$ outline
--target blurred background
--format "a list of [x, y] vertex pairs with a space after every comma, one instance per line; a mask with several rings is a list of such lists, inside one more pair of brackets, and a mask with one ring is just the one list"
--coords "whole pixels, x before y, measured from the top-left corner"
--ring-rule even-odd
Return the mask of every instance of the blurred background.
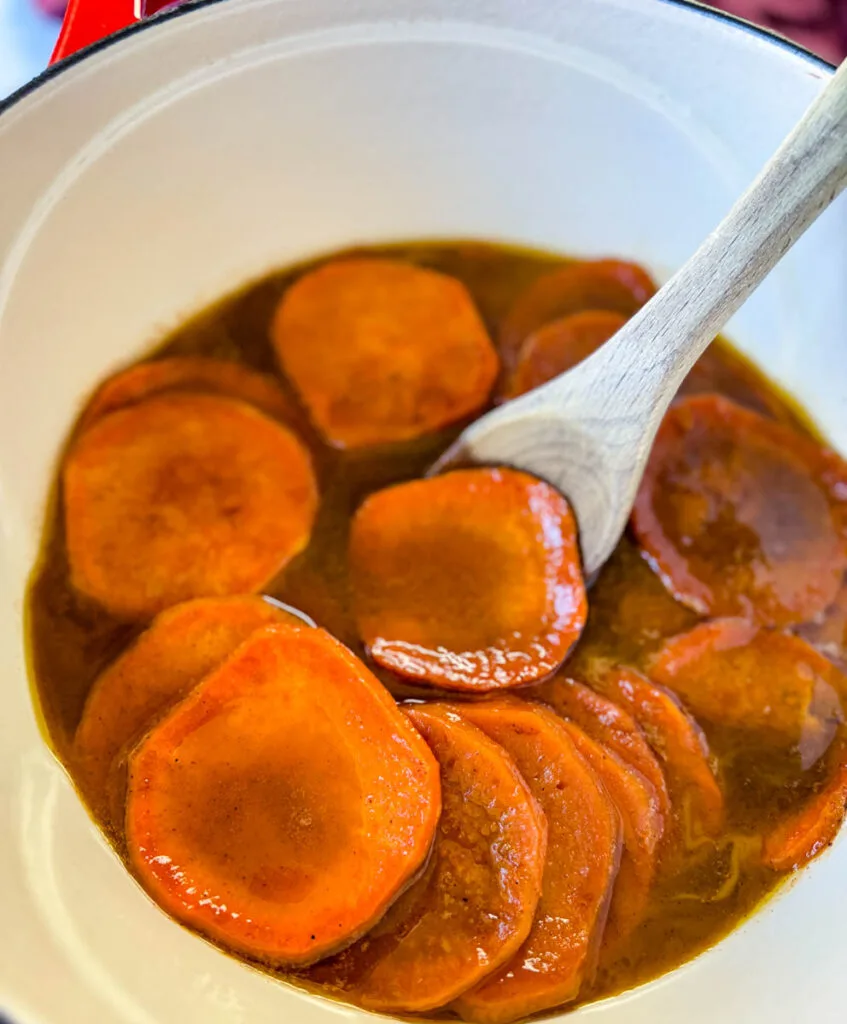
[[[61, 15], [67, 0], [0, 0], [0, 99], [6, 96], [35, 76], [47, 65], [58, 33]], [[789, 37], [831, 62], [835, 63], [847, 55], [847, 0], [723, 0], [715, 5]], [[102, 4], [110, 0], [88, 0], [93, 3]]]

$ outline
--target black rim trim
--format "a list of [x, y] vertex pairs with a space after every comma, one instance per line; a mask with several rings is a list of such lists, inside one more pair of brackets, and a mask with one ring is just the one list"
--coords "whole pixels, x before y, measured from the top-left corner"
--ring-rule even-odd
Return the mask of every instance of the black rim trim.
[[[40, 74], [4, 99], [0, 99], [0, 117], [38, 89], [77, 64], [124, 39], [150, 28], [190, 14], [198, 10], [221, 3], [226, 0], [190, 0], [185, 4], [137, 22], [82, 49], [53, 65], [49, 66]], [[692, 0], [660, 0], [667, 5], [684, 8], [704, 17], [728, 23], [749, 34], [757, 36], [773, 45], [803, 59], [818, 69], [830, 73], [835, 72], [835, 66], [796, 43], [776, 33], [753, 24], [741, 18], [723, 11], [706, 7]]]

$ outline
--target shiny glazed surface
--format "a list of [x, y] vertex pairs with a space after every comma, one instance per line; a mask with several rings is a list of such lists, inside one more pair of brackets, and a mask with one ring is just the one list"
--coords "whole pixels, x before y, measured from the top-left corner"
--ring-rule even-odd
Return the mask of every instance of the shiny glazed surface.
[[[821, 768], [803, 772], [795, 751], [755, 745], [731, 727], [710, 723], [707, 734], [726, 793], [727, 815], [725, 831], [713, 838], [683, 833], [678, 863], [653, 889], [645, 921], [611, 957], [602, 958], [595, 983], [580, 998], [591, 998], [626, 987], [671, 968], [720, 938], [777, 885], [782, 873], [761, 867], [751, 835], [769, 828], [810, 793], [819, 780]], [[344, 453], [325, 447], [302, 418], [297, 427], [309, 445], [319, 476], [322, 499], [311, 543], [265, 591], [304, 611], [358, 654], [362, 649], [350, 614], [346, 550], [349, 517], [367, 494], [388, 484], [417, 477], [457, 432], [457, 427], [421, 439], [371, 451]], [[72, 739], [91, 682], [131, 638], [133, 631], [83, 600], [70, 589], [60, 520], [55, 514], [45, 540], [44, 557], [31, 591], [31, 641], [37, 684], [53, 744], [73, 775], [77, 776]], [[592, 590], [588, 625], [569, 669], [583, 667], [587, 674], [599, 659], [621, 660], [643, 669], [664, 638], [694, 626], [697, 614], [671, 598], [628, 537], [624, 539]], [[276, 274], [197, 318], [169, 339], [159, 354], [204, 354], [236, 359], [261, 371], [275, 371], [267, 334], [271, 315], [289, 277]], [[486, 322], [496, 331], [515, 295], [541, 271], [556, 261], [549, 257], [481, 245], [413, 246], [388, 252], [460, 277], [468, 285]], [[796, 410], [743, 361], [724, 348], [713, 348], [693, 373], [688, 389], [728, 392], [736, 399], [804, 429]], [[420, 692], [385, 673], [384, 681], [399, 698]], [[111, 838], [122, 849], [121, 829], [112, 827]]]

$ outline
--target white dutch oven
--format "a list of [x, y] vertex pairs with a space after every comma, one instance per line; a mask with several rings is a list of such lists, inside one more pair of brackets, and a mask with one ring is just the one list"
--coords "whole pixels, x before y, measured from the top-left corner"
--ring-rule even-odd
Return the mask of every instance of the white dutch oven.
[[[40, 733], [27, 678], [22, 605], [59, 444], [80, 402], [99, 376], [136, 355], [186, 314], [272, 267], [354, 242], [431, 237], [500, 239], [582, 254], [622, 254], [646, 262], [661, 278], [688, 256], [828, 78], [830, 67], [783, 42], [689, 4], [649, 0], [229, 0], [194, 4], [128, 32], [58, 67], [10, 101], [0, 117], [0, 823], [0, 1006], [19, 1024], [309, 1024], [366, 1015], [299, 992], [250, 970], [172, 923], [139, 890], [93, 827]], [[843, 1024], [847, 1016], [842, 976], [847, 956], [847, 842], [842, 842], [730, 938], [686, 967], [623, 997], [582, 1010], [578, 1015], [612, 1024], [800, 1024]], [[834, 443], [847, 450], [847, 196], [826, 213], [733, 323], [730, 335], [811, 410]]]

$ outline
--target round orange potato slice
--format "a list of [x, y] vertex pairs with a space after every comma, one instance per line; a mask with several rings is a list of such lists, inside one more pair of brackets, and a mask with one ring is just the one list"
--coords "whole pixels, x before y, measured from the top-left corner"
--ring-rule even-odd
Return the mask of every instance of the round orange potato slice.
[[744, 620], [726, 619], [708, 622], [665, 642], [649, 664], [651, 677], [677, 694], [699, 721], [757, 732], [771, 742], [798, 749], [804, 770], [816, 762], [829, 746], [843, 717], [840, 695], [847, 695], [847, 678], [819, 652], [801, 638], [761, 628]]
[[595, 684], [609, 698], [623, 705], [638, 723], [663, 764], [673, 808], [680, 823], [691, 820], [703, 834], [717, 835], [724, 825], [725, 803], [722, 791], [716, 776], [708, 743], [702, 729], [671, 691], [627, 667], [617, 667], [599, 676]]
[[488, 1024], [503, 1024], [573, 1000], [594, 971], [621, 855], [622, 835], [619, 814], [594, 772], [576, 748], [563, 722], [551, 711], [523, 701], [503, 699], [460, 706], [460, 712], [510, 753], [544, 812], [548, 823], [548, 843], [541, 898], [533, 927], [520, 950], [510, 961], [453, 1004], [463, 1019]]
[[505, 318], [500, 331], [500, 349], [507, 366], [512, 366], [526, 339], [537, 330], [567, 316], [587, 310], [604, 310], [629, 318], [655, 294], [656, 286], [649, 274], [637, 264], [613, 259], [572, 262], [542, 275], [518, 296]]
[[342, 449], [410, 440], [471, 416], [485, 406], [499, 369], [499, 360], [468, 290], [458, 280], [438, 272], [387, 259], [351, 258], [333, 261], [303, 275], [284, 294], [272, 324], [272, 340], [281, 366], [300, 394], [314, 424], [329, 444]]
[[386, 1012], [422, 1012], [443, 1006], [511, 958], [530, 931], [541, 891], [546, 845], [547, 824], [520, 773], [505, 751], [462, 717], [463, 707], [454, 711], [444, 705], [428, 704], [403, 709], [427, 741], [441, 766], [442, 812], [431, 857], [424, 875], [403, 894], [365, 938], [333, 958], [310, 969], [308, 978], [371, 1009]]
[[847, 745], [842, 739], [831, 748], [828, 757], [828, 773], [816, 791], [798, 810], [778, 824], [764, 839], [762, 853], [764, 864], [776, 871], [796, 870], [829, 848], [835, 840], [844, 820], [847, 807]]
[[604, 949], [615, 947], [627, 938], [643, 919], [656, 873], [660, 844], [664, 834], [665, 822], [656, 793], [646, 779], [610, 750], [593, 740], [572, 722], [566, 720], [563, 724], [577, 750], [599, 778], [620, 815], [623, 831], [623, 845], [619, 871], [615, 880], [603, 942]]
[[349, 552], [355, 614], [360, 634], [372, 658], [381, 666], [407, 678], [446, 689], [484, 691], [537, 681], [558, 668], [579, 636], [585, 621], [586, 603], [574, 519], [566, 500], [550, 485], [517, 470], [480, 468], [454, 471], [437, 477], [401, 484], [373, 494], [359, 508], [352, 523]]
[[840, 512], [834, 507], [831, 477], [835, 470], [835, 456], [806, 437], [716, 395], [704, 395], [679, 401], [663, 419], [633, 510], [632, 522], [636, 537], [667, 587], [678, 599], [702, 615], [746, 617], [768, 626], [784, 627], [818, 617], [836, 597], [847, 563], [847, 552]]
[[115, 798], [110, 788], [116, 763], [162, 712], [184, 697], [208, 673], [219, 666], [254, 631], [273, 622], [295, 622], [294, 617], [261, 598], [253, 595], [221, 598], [204, 598], [182, 603], [159, 614], [147, 629], [98, 677], [88, 695], [73, 743], [81, 787], [97, 818], [108, 821]]
[[533, 696], [548, 704], [561, 716], [574, 722], [585, 734], [610, 751], [630, 766], [651, 785], [656, 795], [660, 812], [667, 822], [671, 808], [665, 774], [642, 729], [633, 716], [616, 702], [602, 695], [581, 682], [560, 674], [532, 691]]
[[605, 310], [584, 310], [546, 324], [531, 334], [521, 346], [516, 365], [504, 390], [504, 398], [513, 398], [532, 390], [580, 363], [604, 344], [626, 323], [626, 318], [617, 313]]
[[152, 897], [175, 918], [226, 948], [273, 965], [305, 965], [342, 948], [369, 929], [422, 868], [431, 846], [440, 812], [439, 768], [428, 746], [364, 665], [322, 629], [274, 624], [257, 631], [150, 731], [129, 757], [126, 835], [130, 866]]
[[317, 505], [317, 487], [308, 452], [292, 432], [242, 402], [207, 395], [174, 393], [153, 397], [103, 418], [82, 434], [70, 450], [63, 472], [66, 539], [73, 586], [121, 619], [146, 619], [176, 603], [197, 597], [247, 593], [259, 590], [307, 545]]
[[98, 388], [80, 418], [79, 429], [84, 430], [109, 413], [164, 392], [177, 391], [217, 394], [242, 400], [274, 418], [286, 421], [296, 415], [292, 404], [286, 397], [278, 383], [271, 376], [256, 371], [233, 361], [199, 356], [173, 356], [136, 364], [112, 376]]

